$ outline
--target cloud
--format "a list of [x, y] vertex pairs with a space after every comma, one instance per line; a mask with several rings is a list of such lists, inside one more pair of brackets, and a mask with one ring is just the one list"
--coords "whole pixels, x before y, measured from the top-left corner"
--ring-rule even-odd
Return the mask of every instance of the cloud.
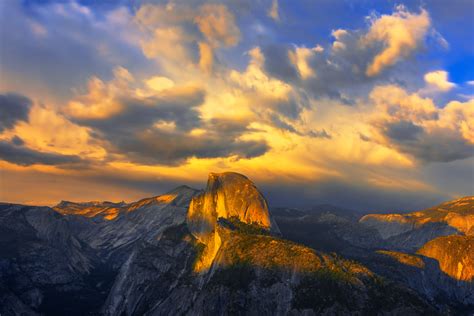
[[235, 46], [240, 40], [240, 30], [237, 25], [234, 16], [224, 4], [204, 4], [194, 7], [187, 4], [176, 4], [171, 2], [165, 5], [157, 4], [145, 4], [138, 9], [135, 15], [135, 21], [148, 35], [140, 42], [144, 53], [149, 58], [157, 58], [165, 67], [170, 62], [180, 66], [185, 65], [198, 65], [204, 72], [210, 72], [213, 68], [215, 49]]
[[317, 44], [311, 49], [302, 46], [288, 45], [284, 43], [266, 43], [261, 47], [264, 63], [263, 71], [268, 75], [291, 85], [296, 89], [316, 99], [330, 98], [338, 100], [344, 104], [351, 105], [355, 103], [348, 95], [365, 97], [364, 93], [369, 92], [373, 83], [379, 80], [389, 80], [390, 75], [381, 71], [409, 56], [414, 51], [420, 47], [423, 41], [430, 33], [431, 22], [427, 11], [423, 10], [418, 13], [412, 13], [399, 5], [391, 15], [372, 16], [368, 29], [336, 29], [331, 32], [334, 41], [325, 49]]
[[18, 94], [10, 93], [5, 94], [0, 94], [0, 132], [4, 131], [2, 130], [13, 128], [16, 123], [20, 121], [27, 121], [30, 110], [32, 106], [32, 101], [28, 98], [24, 96]]
[[[134, 89], [135, 81], [127, 75], [126, 69], [119, 68], [114, 79], [106, 83], [100, 82], [98, 90], [96, 84], [89, 84], [90, 90], [86, 95], [77, 97], [80, 101], [71, 101], [72, 110], [67, 111], [72, 121], [91, 130], [93, 137], [107, 149], [109, 156], [138, 163], [151, 165], [155, 164], [178, 165], [193, 157], [202, 158], [232, 157], [241, 158], [250, 158], [262, 155], [270, 149], [264, 140], [245, 140], [241, 138], [245, 133], [250, 132], [248, 121], [234, 121], [215, 118], [203, 120], [199, 108], [204, 102], [206, 93], [201, 87], [193, 85], [184, 85], [178, 86], [161, 77], [153, 77], [145, 82], [147, 86]], [[169, 88], [161, 89], [164, 82]], [[161, 84], [157, 90], [155, 84]], [[77, 111], [79, 102], [81, 111]], [[91, 82], [98, 81], [94, 77]]]
[[406, 141], [416, 141], [419, 134], [423, 132], [423, 128], [412, 123], [408, 121], [397, 121], [399, 122], [389, 123], [384, 126], [385, 130], [384, 132], [390, 139], [401, 142]]
[[378, 80], [389, 80], [389, 74], [382, 72], [408, 56], [421, 46], [425, 38], [437, 32], [431, 28], [431, 22], [428, 12], [422, 9], [419, 13], [412, 13], [402, 6], [398, 6], [391, 15], [372, 16], [367, 29], [336, 29], [331, 32], [334, 41], [325, 49], [317, 44], [311, 49], [302, 46], [288, 45], [284, 43], [265, 43], [260, 49], [263, 56], [265, 73], [271, 76], [291, 85], [298, 90], [316, 99], [330, 98], [338, 100], [347, 105], [351, 105], [355, 103], [348, 95], [362, 95], [370, 90], [372, 84]]
[[425, 74], [424, 79], [427, 84], [432, 87], [442, 92], [446, 92], [449, 91], [455, 87], [456, 87], [456, 84], [449, 82], [448, 77], [448, 73], [445, 71], [440, 70], [431, 72]]
[[215, 47], [224, 46], [231, 47], [229, 46], [234, 46], [240, 41], [240, 30], [236, 25], [234, 15], [227, 10], [226, 5], [216, 4], [204, 4], [199, 9], [199, 14], [193, 19], [201, 32], [211, 45]]
[[322, 52], [324, 50], [319, 44], [313, 48], [299, 47], [295, 47], [294, 51], [292, 50], [288, 51], [290, 61], [291, 61], [298, 71], [301, 78], [306, 80], [307, 78], [315, 75], [314, 69], [309, 65], [309, 61], [314, 55], [314, 54]]
[[66, 113], [76, 118], [90, 119], [97, 118], [97, 119], [109, 117], [119, 113], [123, 110], [121, 104], [117, 102], [116, 97], [117, 95], [125, 93], [128, 89], [128, 84], [134, 80], [128, 70], [122, 67], [117, 67], [114, 71], [114, 78], [108, 83], [104, 83], [102, 80], [95, 76], [90, 79], [88, 83], [88, 94], [79, 97], [69, 102], [66, 109]]
[[437, 108], [430, 98], [423, 98], [415, 93], [410, 94], [398, 86], [387, 85], [385, 86], [378, 86], [371, 92], [370, 97], [375, 106], [371, 121], [375, 131], [374, 140], [393, 148], [403, 153], [408, 154], [423, 162], [448, 162], [468, 158], [474, 156], [474, 132], [473, 128], [474, 118], [474, 99], [464, 103], [456, 101], [450, 102], [443, 108]]
[[273, 20], [278, 21], [280, 20], [279, 11], [279, 7], [278, 0], [272, 0], [272, 3], [270, 8], [267, 13], [267, 15], [273, 19]]
[[376, 55], [371, 64], [367, 68], [365, 73], [369, 76], [373, 76], [378, 74], [384, 69], [395, 64], [401, 57], [406, 57], [413, 51], [419, 47], [427, 32], [431, 24], [430, 18], [428, 12], [422, 8], [419, 14], [409, 13], [404, 6], [398, 6], [396, 11], [391, 15], [382, 15], [381, 17], [372, 19], [370, 29], [361, 42], [361, 45], [370, 45], [382, 43], [383, 47], [382, 51]]
[[[267, 124], [278, 129], [293, 133], [297, 135], [315, 137], [316, 132], [312, 133], [309, 129], [304, 130], [295, 126], [301, 124], [301, 114], [303, 110], [309, 108], [309, 101], [306, 94], [296, 90], [295, 86], [278, 79], [265, 72], [268, 66], [267, 58], [274, 59], [270, 63], [282, 66], [277, 60], [284, 60], [289, 61], [287, 57], [280, 54], [286, 54], [286, 50], [276, 46], [274, 51], [280, 51], [276, 54], [268, 54], [264, 56], [260, 48], [256, 47], [249, 51], [250, 59], [249, 63], [245, 71], [241, 72], [234, 70], [230, 72], [230, 83], [236, 88], [240, 89], [247, 100], [251, 111], [254, 113], [257, 122]], [[281, 73], [286, 71], [282, 68], [292, 69], [288, 71], [297, 71], [290, 63], [281, 67]]]
[[147, 79], [145, 82], [148, 88], [152, 89], [154, 91], [158, 92], [172, 88], [175, 86], [174, 82], [170, 79], [166, 77], [160, 76], [154, 76], [154, 77]]
[[332, 50], [335, 52], [345, 50], [347, 47], [345, 43], [344, 42], [345, 36], [346, 38], [349, 34], [350, 33], [346, 30], [342, 29], [336, 29], [338, 30], [333, 30], [331, 34], [335, 39], [335, 40], [332, 45]]
[[0, 141], [0, 159], [17, 165], [28, 166], [37, 164], [48, 165], [56, 165], [60, 166], [82, 162], [80, 157], [73, 155], [66, 155], [37, 151], [29, 148], [25, 146], [23, 140], [16, 135], [11, 141], [6, 141], [4, 140]]

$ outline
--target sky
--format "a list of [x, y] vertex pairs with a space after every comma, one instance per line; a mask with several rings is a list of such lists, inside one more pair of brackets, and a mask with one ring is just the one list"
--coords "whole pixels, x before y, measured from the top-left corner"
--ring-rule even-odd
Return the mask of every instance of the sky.
[[183, 184], [203, 189], [210, 172], [234, 171], [247, 175], [263, 191], [271, 206], [301, 207], [325, 203], [362, 210], [412, 210], [430, 206], [442, 201], [474, 194], [474, 3], [468, 0], [432, 1], [323, 0], [133, 1], [21, 1], [0, 1], [0, 201], [39, 205], [54, 205], [61, 200], [84, 201], [94, 200], [131, 201], [163, 193]]

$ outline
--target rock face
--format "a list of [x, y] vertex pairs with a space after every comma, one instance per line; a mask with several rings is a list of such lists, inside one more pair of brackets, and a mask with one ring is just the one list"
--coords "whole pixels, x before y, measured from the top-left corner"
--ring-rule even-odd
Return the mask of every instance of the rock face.
[[[0, 314], [5, 315], [33, 315], [37, 313], [55, 314], [63, 312], [69, 314], [80, 313], [84, 311], [81, 305], [88, 304], [90, 308], [98, 308], [104, 298], [101, 287], [90, 284], [88, 276], [93, 275], [99, 266], [97, 257], [92, 249], [72, 233], [70, 223], [61, 215], [47, 207], [36, 207], [8, 204], [2, 204], [0, 208]], [[77, 296], [77, 308], [68, 305], [71, 296]], [[64, 303], [54, 305], [60, 301]]]
[[462, 281], [473, 281], [474, 275], [474, 236], [461, 236], [451, 235], [453, 236], [439, 237], [428, 242], [422, 248], [418, 250], [418, 253], [427, 257], [437, 260], [442, 271], [453, 278]]
[[87, 217], [91, 217], [102, 216], [105, 220], [110, 220], [115, 219], [119, 215], [120, 209], [127, 205], [125, 202], [115, 203], [106, 201], [104, 202], [93, 201], [93, 202], [78, 203], [67, 201], [62, 201], [52, 209], [64, 215], [79, 215]]
[[219, 174], [212, 172], [209, 176], [206, 190], [192, 199], [187, 217], [187, 221], [192, 233], [198, 236], [205, 235], [214, 230], [214, 226], [218, 218], [225, 218], [236, 217], [242, 222], [250, 224], [257, 224], [265, 228], [271, 229], [271, 224], [270, 217], [266, 200], [253, 183], [246, 177], [240, 174], [228, 172]]
[[428, 241], [440, 236], [446, 236], [455, 234], [464, 235], [472, 234], [474, 230], [474, 197], [470, 196], [455, 200], [446, 202], [435, 207], [415, 212], [403, 214], [371, 214], [361, 217], [360, 222], [368, 227], [375, 228], [386, 241], [399, 249], [412, 251], [419, 248]]
[[422, 313], [437, 314], [435, 310], [415, 293], [403, 287], [380, 278], [361, 265], [284, 240], [276, 238], [251, 225], [223, 220], [217, 224], [216, 229], [221, 239], [221, 245], [210, 269], [196, 274], [193, 267], [200, 255], [200, 244], [184, 225], [167, 229], [160, 240], [146, 245], [134, 253], [123, 267], [102, 311], [107, 315], [220, 315], [243, 314], [276, 315], [304, 315], [325, 314], [329, 315], [392, 314], [417, 315]]
[[[74, 203], [78, 213], [71, 212], [70, 202], [66, 209], [60, 209], [61, 203], [53, 209], [67, 215], [65, 217], [78, 237], [100, 253], [100, 257], [104, 260], [108, 260], [114, 267], [118, 268], [129, 255], [132, 247], [140, 240], [154, 240], [168, 227], [181, 224], [185, 221], [188, 207], [192, 197], [199, 191], [186, 186], [182, 186], [162, 195], [144, 199], [127, 204], [123, 203], [114, 203], [115, 212], [116, 216], [112, 219], [106, 219], [110, 201], [101, 204], [106, 207], [102, 213], [98, 213], [94, 216], [83, 216], [84, 208], [89, 208], [90, 203]], [[100, 203], [94, 203], [97, 207]]]
[[229, 219], [234, 218], [243, 223], [258, 225], [264, 229], [277, 231], [276, 225], [272, 225], [266, 200], [253, 183], [246, 177], [237, 173], [227, 172], [225, 173], [211, 173], [209, 176], [206, 189], [192, 199], [187, 216], [187, 223], [191, 232], [199, 241], [205, 245], [204, 254], [201, 258], [199, 263], [196, 267], [197, 271], [201, 271], [209, 268], [221, 244], [221, 239], [219, 235], [216, 231], [216, 226], [219, 218]]
[[406, 285], [422, 295], [440, 310], [443, 314], [466, 315], [471, 315], [474, 310], [474, 283], [469, 281], [464, 281], [458, 280], [450, 276], [441, 270], [438, 261], [420, 254], [406, 253], [384, 250], [364, 254], [366, 256], [358, 256], [357, 260], [362, 263], [376, 273], [389, 279]]

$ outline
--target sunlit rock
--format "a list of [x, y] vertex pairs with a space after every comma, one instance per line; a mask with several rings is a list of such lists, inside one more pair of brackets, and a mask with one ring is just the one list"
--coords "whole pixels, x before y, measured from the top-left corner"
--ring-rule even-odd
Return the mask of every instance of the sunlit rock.
[[474, 277], [474, 236], [461, 236], [451, 235], [453, 236], [440, 237], [430, 241], [417, 251], [420, 254], [437, 260], [442, 271], [453, 278], [463, 281], [472, 281]]
[[219, 218], [236, 218], [243, 223], [252, 224], [256, 224], [265, 229], [276, 231], [277, 227], [272, 227], [271, 221], [266, 200], [253, 183], [246, 177], [237, 173], [227, 172], [225, 173], [211, 173], [209, 176], [207, 186], [203, 192], [192, 199], [188, 212], [187, 219], [188, 226], [192, 234], [202, 243], [206, 245], [204, 252], [196, 266], [196, 271], [204, 270], [210, 266], [221, 244], [221, 239], [216, 231], [217, 222]]

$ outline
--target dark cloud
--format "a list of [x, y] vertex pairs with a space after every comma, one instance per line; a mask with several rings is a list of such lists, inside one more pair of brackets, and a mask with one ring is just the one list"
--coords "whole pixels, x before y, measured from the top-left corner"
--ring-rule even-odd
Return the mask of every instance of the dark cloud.
[[24, 146], [23, 140], [16, 135], [11, 142], [5, 141], [0, 141], [0, 159], [17, 165], [28, 166], [36, 164], [51, 165], [62, 165], [73, 164], [82, 162], [80, 157], [72, 155], [64, 155], [37, 151]]
[[115, 140], [115, 144], [120, 152], [127, 155], [127, 158], [139, 163], [148, 164], [162, 164], [175, 165], [183, 163], [187, 159], [192, 157], [203, 158], [211, 158], [235, 156], [239, 158], [250, 158], [260, 156], [269, 150], [269, 146], [263, 141], [246, 141], [238, 140], [233, 133], [227, 134], [218, 130], [206, 132], [204, 135], [194, 136], [187, 133], [179, 132], [169, 132], [156, 129], [148, 130], [133, 137], [126, 137]]
[[374, 82], [383, 82], [390, 79], [390, 69], [374, 77], [367, 76], [365, 70], [379, 52], [383, 49], [383, 45], [375, 42], [371, 45], [361, 45], [360, 40], [365, 34], [361, 31], [347, 31], [337, 39], [340, 48], [326, 47], [325, 51], [314, 52], [305, 60], [315, 75], [305, 79], [301, 78], [295, 66], [290, 59], [290, 53], [295, 51], [296, 47], [291, 45], [277, 44], [266, 45], [261, 48], [265, 58], [264, 70], [269, 74], [298, 88], [298, 93], [307, 98], [306, 94], [316, 99], [326, 98], [335, 99], [346, 105], [355, 105], [354, 98], [358, 96], [366, 96], [367, 92], [371, 89]]
[[270, 105], [272, 108], [280, 114], [290, 119], [294, 120], [299, 118], [301, 111], [305, 108], [309, 108], [309, 102], [306, 93], [291, 93], [287, 100], [279, 100]]
[[0, 132], [4, 131], [3, 130], [12, 128], [19, 121], [27, 121], [29, 113], [32, 103], [30, 99], [24, 96], [18, 94], [12, 93], [5, 94], [0, 94]]
[[423, 128], [412, 123], [407, 121], [400, 121], [395, 123], [391, 123], [386, 126], [385, 134], [391, 139], [393, 140], [402, 142], [407, 141], [415, 141], [418, 135], [423, 132]]
[[[197, 108], [204, 101], [205, 93], [199, 89], [186, 89], [186, 90], [143, 99], [121, 99], [122, 111], [107, 118], [95, 119], [72, 119], [78, 124], [92, 128], [94, 137], [107, 142], [108, 153], [124, 155], [131, 161], [151, 165], [156, 164], [177, 165], [192, 157], [203, 158], [229, 157], [234, 156], [238, 158], [250, 158], [260, 156], [270, 149], [265, 141], [244, 141], [239, 139], [242, 134], [253, 131], [247, 127], [250, 122], [216, 119], [203, 122]], [[175, 125], [168, 129], [155, 125], [162, 122]], [[197, 135], [189, 132], [197, 127], [203, 132]]]
[[265, 62], [264, 66], [267, 72], [271, 75], [277, 78], [287, 82], [296, 80], [298, 77], [298, 73], [295, 67], [290, 61], [288, 56], [289, 46], [281, 44], [270, 44], [272, 45], [267, 45], [262, 48], [262, 51], [265, 57]]
[[402, 152], [410, 155], [424, 162], [448, 162], [468, 158], [474, 156], [474, 144], [470, 143], [455, 131], [447, 129], [435, 129], [429, 132], [423, 128], [405, 120], [393, 123], [386, 123], [379, 127], [382, 134], [387, 137], [391, 146]]
[[17, 146], [22, 146], [24, 145], [24, 141], [18, 136], [16, 135], [12, 138], [11, 143]]
[[277, 113], [269, 113], [267, 118], [271, 124], [272, 125], [277, 128], [297, 135], [303, 136], [307, 136], [315, 138], [323, 138], [330, 139], [331, 135], [327, 133], [324, 129], [318, 130], [309, 130], [308, 132], [304, 132], [297, 129], [291, 124], [284, 121], [282, 119]]
[[162, 122], [175, 123], [177, 128], [186, 131], [199, 126], [201, 121], [197, 108], [204, 100], [205, 94], [203, 90], [199, 89], [190, 89], [178, 94], [167, 94], [159, 96], [142, 99], [131, 98], [118, 100], [122, 106], [122, 110], [114, 114], [107, 118], [73, 118], [73, 120], [82, 125], [86, 125], [92, 127], [105, 134], [114, 134], [118, 136], [124, 134], [140, 132], [147, 128], [151, 128], [153, 124], [162, 121]]
[[330, 139], [332, 138], [330, 134], [325, 131], [327, 130], [322, 129], [320, 130], [312, 130], [307, 134], [310, 136], [316, 138], [323, 138]]

